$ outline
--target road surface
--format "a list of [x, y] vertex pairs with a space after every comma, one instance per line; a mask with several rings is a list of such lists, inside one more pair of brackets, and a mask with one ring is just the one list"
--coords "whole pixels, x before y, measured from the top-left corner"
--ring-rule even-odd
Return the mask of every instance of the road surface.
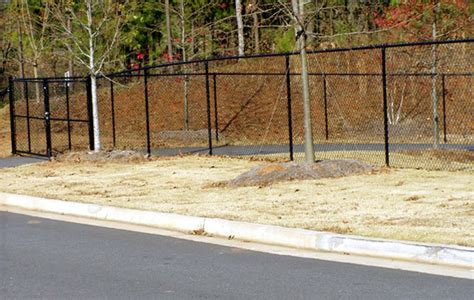
[[472, 299], [474, 292], [474, 281], [403, 271], [262, 253], [148, 234], [50, 220], [0, 211], [0, 299], [42, 298], [47, 299], [109, 298], [115, 299], [330, 299]]
[[4, 168], [15, 167], [26, 164], [30, 164], [35, 163], [48, 161], [48, 159], [47, 158], [32, 156], [28, 156], [20, 157], [22, 156], [18, 156], [16, 157], [12, 157], [0, 158], [0, 168]]

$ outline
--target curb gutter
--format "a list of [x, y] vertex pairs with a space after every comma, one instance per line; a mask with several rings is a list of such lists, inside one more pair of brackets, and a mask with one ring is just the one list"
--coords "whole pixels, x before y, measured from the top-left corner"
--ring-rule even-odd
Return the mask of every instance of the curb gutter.
[[404, 260], [434, 264], [455, 266], [465, 268], [474, 269], [474, 248], [448, 245], [418, 243], [343, 235], [300, 229], [287, 228], [278, 226], [257, 224], [219, 219], [187, 216], [169, 213], [164, 213], [82, 203], [48, 199], [4, 193], [0, 193], [0, 205], [19, 207], [24, 209], [111, 221], [130, 223], [192, 234], [203, 234], [232, 239], [296, 248], [385, 258], [399, 260]]

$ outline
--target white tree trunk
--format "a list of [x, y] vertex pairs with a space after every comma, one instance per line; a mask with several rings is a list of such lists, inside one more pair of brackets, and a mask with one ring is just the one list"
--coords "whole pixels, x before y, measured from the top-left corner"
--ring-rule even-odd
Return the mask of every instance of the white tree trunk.
[[89, 40], [89, 70], [91, 79], [91, 83], [92, 111], [93, 124], [94, 146], [94, 151], [98, 153], [101, 149], [100, 136], [99, 113], [98, 109], [97, 88], [97, 83], [96, 78], [97, 74], [95, 66], [95, 55], [94, 38], [92, 28], [92, 21], [93, 23], [92, 14], [92, 7], [91, 0], [88, 0], [87, 5], [87, 12]]
[[[40, 82], [37, 82], [34, 84], [35, 86], [36, 102], [39, 103], [41, 98], [40, 97], [40, 93], [41, 88], [40, 86]], [[38, 68], [37, 58], [34, 58], [33, 65], [33, 70], [34, 78], [38, 78], [39, 77]]]
[[[431, 92], [432, 96], [433, 132], [433, 148], [437, 150], [439, 143], [439, 123], [438, 104], [437, 93], [436, 89], [437, 83], [437, 60], [436, 45], [432, 45], [432, 74], [434, 74], [432, 77], [432, 90]], [[433, 40], [436, 40], [437, 37], [436, 20], [439, 3], [436, 3], [433, 9], [432, 37]]]
[[[187, 60], [186, 44], [185, 39], [186, 39], [185, 22], [185, 17], [184, 0], [180, 0], [181, 20], [181, 35], [182, 53], [182, 57], [184, 62], [188, 61]], [[189, 130], [189, 110], [188, 106], [189, 90], [189, 76], [185, 75], [184, 78], [184, 84], [183, 82], [184, 88], [184, 130]], [[185, 64], [184, 71], [187, 72], [187, 69]]]
[[98, 153], [101, 149], [100, 135], [99, 114], [98, 108], [97, 87], [96, 74], [91, 74], [91, 85], [92, 107], [93, 128], [94, 142], [94, 151]]
[[243, 30], [242, 11], [242, 7], [241, 2], [240, 0], [236, 0], [235, 2], [236, 10], [236, 15], [238, 31], [238, 54], [241, 56], [245, 55], [244, 54], [244, 34]]
[[[69, 77], [73, 77], [73, 62], [72, 58], [69, 58], [68, 63], [68, 67]], [[71, 19], [70, 16], [67, 20], [67, 30], [70, 32], [72, 32], [72, 28]], [[73, 82], [71, 81], [67, 83], [68, 87], [70, 91], [73, 91]]]

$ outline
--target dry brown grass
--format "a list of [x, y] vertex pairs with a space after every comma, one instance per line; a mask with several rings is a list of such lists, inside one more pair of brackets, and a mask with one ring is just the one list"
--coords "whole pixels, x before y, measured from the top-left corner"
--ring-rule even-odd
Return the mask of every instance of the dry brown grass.
[[5, 157], [10, 155], [11, 151], [11, 146], [10, 125], [9, 112], [9, 108], [10, 107], [6, 106], [2, 108], [0, 108], [0, 157]]
[[265, 162], [229, 158], [185, 156], [136, 163], [116, 162], [93, 162], [69, 163], [53, 162], [0, 170], [0, 191], [76, 201], [199, 216], [220, 218], [375, 237], [474, 246], [474, 171], [459, 172], [393, 169], [373, 174], [331, 179], [286, 182], [264, 187], [244, 187], [232, 188], [213, 183], [229, 180], [257, 165], [265, 164]]

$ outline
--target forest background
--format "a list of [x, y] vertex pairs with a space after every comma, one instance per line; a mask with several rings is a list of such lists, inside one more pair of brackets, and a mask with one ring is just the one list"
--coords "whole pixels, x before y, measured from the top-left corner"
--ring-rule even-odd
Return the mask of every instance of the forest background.
[[[69, 75], [85, 75], [90, 71], [82, 45], [89, 45], [88, 41], [93, 41], [99, 73], [103, 73], [173, 61], [180, 61], [219, 56], [295, 51], [297, 41], [290, 0], [150, 0], [146, 1], [122, 0], [0, 0], [0, 48], [1, 54], [0, 77], [0, 103], [5, 97], [8, 77], [63, 77], [67, 71]], [[369, 44], [469, 38], [474, 34], [474, 2], [468, 0], [315, 0], [306, 2], [303, 28], [307, 36], [307, 50]]]

